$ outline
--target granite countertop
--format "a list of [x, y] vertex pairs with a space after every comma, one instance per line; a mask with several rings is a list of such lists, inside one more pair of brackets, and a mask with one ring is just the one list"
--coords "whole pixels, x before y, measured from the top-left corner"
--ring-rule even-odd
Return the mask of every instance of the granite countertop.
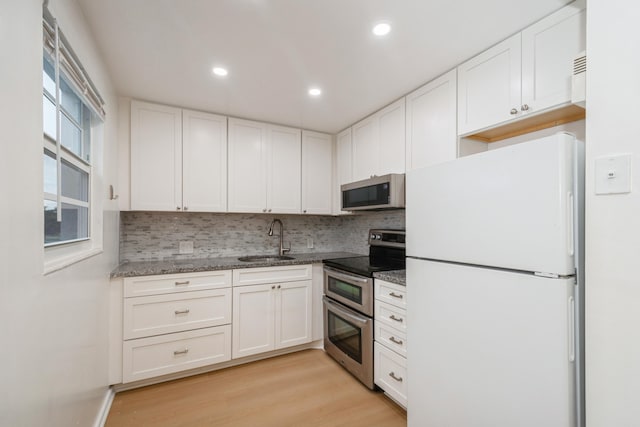
[[294, 258], [291, 260], [263, 261], [247, 262], [239, 261], [237, 257], [206, 258], [177, 260], [173, 259], [157, 261], [124, 262], [111, 272], [110, 278], [134, 277], [139, 276], [184, 273], [245, 268], [293, 265], [319, 263], [327, 259], [348, 257], [363, 256], [360, 254], [345, 252], [326, 252], [318, 253], [285, 254]]
[[395, 270], [382, 272], [378, 272], [374, 273], [374, 278], [380, 279], [389, 282], [401, 285], [406, 286], [406, 270]]

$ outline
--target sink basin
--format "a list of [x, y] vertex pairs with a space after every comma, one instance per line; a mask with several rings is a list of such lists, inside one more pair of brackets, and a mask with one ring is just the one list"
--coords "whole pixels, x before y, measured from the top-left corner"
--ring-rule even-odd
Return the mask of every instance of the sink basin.
[[238, 260], [244, 262], [268, 262], [284, 260], [293, 260], [295, 257], [288, 256], [266, 255], [256, 255], [254, 256], [249, 256], [239, 257]]

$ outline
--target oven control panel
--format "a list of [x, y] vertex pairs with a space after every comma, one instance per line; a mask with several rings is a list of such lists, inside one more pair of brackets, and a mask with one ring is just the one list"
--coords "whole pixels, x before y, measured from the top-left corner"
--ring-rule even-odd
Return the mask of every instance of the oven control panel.
[[403, 249], [405, 246], [405, 238], [406, 234], [404, 230], [376, 229], [371, 229], [369, 232], [369, 237], [368, 241], [369, 245], [374, 246], [402, 247]]

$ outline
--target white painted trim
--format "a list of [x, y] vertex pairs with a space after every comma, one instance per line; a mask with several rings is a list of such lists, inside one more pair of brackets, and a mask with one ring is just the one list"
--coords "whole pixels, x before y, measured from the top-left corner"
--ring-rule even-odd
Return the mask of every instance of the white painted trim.
[[112, 405], [115, 394], [115, 392], [112, 387], [109, 387], [106, 393], [101, 407], [97, 414], [96, 419], [94, 423], [94, 427], [104, 427], [105, 424]]
[[102, 247], [91, 249], [65, 257], [57, 258], [45, 263], [43, 271], [43, 275], [47, 275], [60, 270], [89, 258], [103, 253]]

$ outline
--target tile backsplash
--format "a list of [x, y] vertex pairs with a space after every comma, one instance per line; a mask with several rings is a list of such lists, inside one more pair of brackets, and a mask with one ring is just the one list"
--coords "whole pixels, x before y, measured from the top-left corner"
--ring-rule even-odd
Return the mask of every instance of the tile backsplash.
[[[277, 225], [272, 236], [268, 236], [267, 231], [272, 220], [278, 218], [283, 222], [285, 247], [291, 244], [291, 253], [327, 252], [340, 251], [368, 254], [367, 236], [369, 228], [405, 228], [405, 210], [391, 210], [376, 212], [366, 212], [342, 216], [240, 214], [224, 213], [122, 212], [121, 217], [120, 262], [220, 257], [277, 253], [279, 241]], [[193, 254], [179, 254], [180, 241], [193, 241]], [[311, 239], [314, 248], [307, 248]]]

